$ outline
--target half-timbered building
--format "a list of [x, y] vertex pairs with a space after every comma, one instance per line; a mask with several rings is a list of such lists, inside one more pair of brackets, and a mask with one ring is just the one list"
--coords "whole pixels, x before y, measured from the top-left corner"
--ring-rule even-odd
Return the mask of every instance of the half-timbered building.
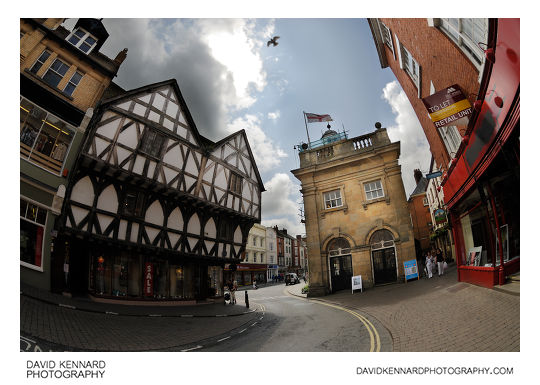
[[71, 278], [72, 290], [87, 291], [98, 296], [142, 299], [197, 300], [222, 296], [224, 266], [239, 263], [244, 251], [249, 230], [261, 217], [261, 194], [264, 188], [244, 130], [239, 131], [215, 143], [200, 135], [175, 80], [169, 80], [133, 90], [102, 102], [95, 115], [67, 191], [61, 224], [61, 231], [69, 248], [72, 263]]

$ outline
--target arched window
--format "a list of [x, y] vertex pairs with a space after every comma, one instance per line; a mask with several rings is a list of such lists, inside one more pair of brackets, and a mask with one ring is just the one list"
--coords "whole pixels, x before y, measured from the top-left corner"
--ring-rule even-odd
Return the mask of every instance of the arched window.
[[389, 230], [383, 229], [381, 230], [377, 230], [371, 237], [370, 241], [371, 249], [373, 250], [391, 247], [394, 246], [394, 239], [392, 234]]
[[349, 242], [344, 238], [340, 237], [341, 238], [336, 238], [331, 241], [328, 246], [328, 252], [330, 256], [334, 256], [346, 254], [350, 254], [351, 250]]

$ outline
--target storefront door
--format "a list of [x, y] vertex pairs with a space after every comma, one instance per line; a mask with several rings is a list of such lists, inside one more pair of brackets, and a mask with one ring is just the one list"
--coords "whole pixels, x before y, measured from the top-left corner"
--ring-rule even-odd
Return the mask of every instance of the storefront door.
[[375, 284], [382, 284], [386, 283], [395, 282], [397, 279], [396, 261], [395, 254], [395, 247], [390, 248], [382, 249], [372, 251], [373, 268], [374, 272], [374, 278]]
[[351, 287], [352, 270], [351, 255], [344, 255], [346, 256], [330, 257], [330, 263], [331, 275], [332, 291], [334, 292], [339, 290], [350, 289]]

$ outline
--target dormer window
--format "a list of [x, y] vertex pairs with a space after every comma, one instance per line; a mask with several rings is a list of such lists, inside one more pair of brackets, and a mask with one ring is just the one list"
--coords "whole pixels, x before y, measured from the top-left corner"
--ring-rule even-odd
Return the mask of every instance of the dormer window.
[[97, 39], [88, 32], [81, 28], [77, 28], [66, 40], [82, 51], [87, 54], [91, 52], [91, 50], [95, 47], [97, 43]]

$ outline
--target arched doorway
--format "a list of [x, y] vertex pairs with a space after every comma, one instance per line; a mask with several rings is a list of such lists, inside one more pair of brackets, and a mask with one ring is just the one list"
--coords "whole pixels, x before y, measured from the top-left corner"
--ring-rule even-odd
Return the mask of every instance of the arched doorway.
[[372, 236], [370, 240], [371, 254], [373, 267], [374, 279], [374, 284], [383, 284], [397, 281], [397, 275], [396, 254], [394, 240], [392, 233], [389, 231], [384, 229], [382, 230], [377, 230]]
[[330, 269], [331, 287], [333, 292], [340, 290], [351, 288], [351, 278], [353, 274], [352, 268], [351, 251], [349, 242], [344, 238], [334, 238], [329, 244], [327, 250], [328, 250]]

